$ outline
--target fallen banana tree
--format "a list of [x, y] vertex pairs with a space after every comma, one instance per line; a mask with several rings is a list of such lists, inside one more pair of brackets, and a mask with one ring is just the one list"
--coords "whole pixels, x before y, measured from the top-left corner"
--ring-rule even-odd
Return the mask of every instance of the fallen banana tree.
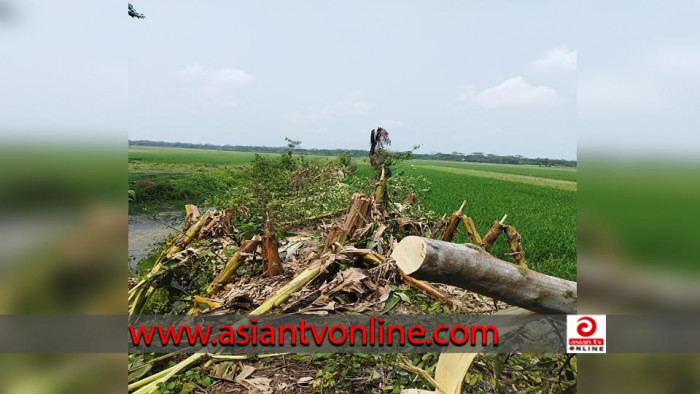
[[[288, 299], [290, 295], [299, 290], [318, 275], [331, 258], [328, 256], [314, 262], [305, 270], [300, 273], [291, 281], [279, 290], [276, 294], [254, 310], [249, 313], [250, 316], [254, 316], [266, 314], [273, 308], [282, 304]], [[159, 385], [168, 381], [180, 372], [184, 370], [193, 364], [198, 362], [206, 356], [211, 357], [220, 357], [220, 355], [201, 352], [190, 355], [184, 360], [165, 370], [133, 383], [129, 386], [129, 390], [140, 388], [134, 393], [141, 394], [150, 394], [159, 391]], [[261, 355], [257, 357], [270, 357], [275, 355]], [[237, 356], [241, 359], [247, 356]], [[238, 357], [236, 356], [227, 356], [230, 357]]]
[[464, 245], [414, 236], [405, 237], [395, 248], [392, 256], [399, 268], [406, 274], [417, 279], [448, 284], [486, 295], [513, 305], [541, 313], [549, 313], [576, 314], [577, 286], [575, 282], [546, 275], [496, 258], [478, 246], [469, 244]]
[[[134, 314], [152, 311], [147, 302], [156, 289], [166, 293], [170, 303], [174, 299], [194, 304], [189, 314], [221, 314], [238, 313], [250, 316], [285, 313], [387, 313], [401, 300], [405, 302], [401, 311], [393, 309], [393, 313], [405, 313], [405, 308], [414, 303], [405, 292], [409, 286], [419, 290], [411, 296], [437, 299], [437, 314], [464, 310], [473, 313], [492, 313], [494, 305], [482, 297], [462, 291], [455, 286], [495, 298], [532, 311], [551, 313], [575, 313], [576, 284], [528, 270], [520, 237], [515, 228], [504, 224], [506, 217], [494, 223], [481, 238], [473, 219], [463, 213], [466, 201], [451, 215], [440, 220], [431, 212], [427, 216], [414, 194], [407, 194], [400, 205], [389, 198], [389, 177], [383, 170], [372, 194], [353, 193], [346, 209], [323, 213], [313, 212], [298, 236], [285, 239], [273, 229], [290, 231], [289, 223], [265, 220], [263, 232], [239, 234], [233, 225], [238, 223], [229, 211], [200, 213], [195, 206], [187, 206], [184, 228], [163, 250], [148, 274], [134, 283], [129, 292], [129, 313]], [[459, 393], [467, 370], [478, 353], [446, 353], [441, 356], [435, 370], [435, 378], [406, 361], [402, 366], [424, 377], [438, 392]], [[196, 353], [161, 371], [130, 384], [129, 389], [141, 394], [157, 392], [162, 384], [206, 360], [226, 356]], [[503, 233], [511, 253], [505, 253], [514, 262], [507, 262], [490, 255], [487, 251]], [[473, 245], [451, 244], [463, 230]], [[318, 227], [317, 220], [335, 216], [344, 210], [344, 215]], [[535, 314], [519, 308], [518, 312], [531, 316]], [[175, 280], [184, 281], [190, 286], [180, 286]], [[232, 360], [241, 360], [240, 356], [228, 356]], [[446, 283], [451, 287], [429, 282]]]
[[[252, 316], [270, 313], [300, 291], [336, 259], [340, 258], [349, 263], [353, 257], [375, 267], [392, 266], [395, 261], [404, 272], [400, 274], [401, 281], [447, 304], [452, 310], [464, 308], [459, 300], [443, 293], [427, 281], [446, 283], [504, 300], [508, 303], [541, 312], [559, 311], [558, 307], [552, 308], [547, 297], [523, 304], [516, 298], [495, 292], [502, 280], [502, 290], [518, 293], [517, 286], [521, 286], [520, 292], [528, 292], [528, 286], [542, 287], [543, 278], [551, 278], [553, 283], [568, 282], [531, 271], [521, 266], [500, 260], [475, 245], [465, 246], [442, 241], [408, 235], [398, 245], [393, 237], [392, 223], [376, 207], [376, 200], [357, 193], [352, 198], [345, 216], [329, 228], [325, 241], [316, 250], [323, 248], [321, 257], [311, 253], [307, 262], [296, 271], [293, 277], [247, 314]], [[226, 309], [227, 283], [236, 278], [236, 270], [248, 260], [253, 260], [258, 249], [264, 263], [266, 257], [261, 236], [254, 236], [251, 240], [241, 242], [232, 257], [223, 263], [222, 268], [205, 291], [214, 298], [198, 296], [190, 297], [195, 306], [190, 312], [201, 313], [197, 305], [205, 305], [208, 311]], [[435, 379], [430, 382], [438, 392], [459, 393], [467, 369], [477, 353], [453, 353], [442, 355], [436, 367]], [[131, 384], [128, 388], [140, 394], [155, 392], [163, 384], [202, 360], [217, 356], [198, 352], [190, 356], [169, 368]], [[167, 246], [159, 261], [165, 262], [189, 244], [209, 223], [212, 214], [198, 216], [194, 215], [187, 221], [181, 237], [172, 245]], [[472, 241], [478, 242], [480, 238], [471, 218], [462, 213], [465, 203], [453, 214], [441, 234], [440, 238], [453, 239], [461, 223]], [[463, 272], [464, 258], [459, 256], [467, 250], [481, 265], [482, 270], [500, 272], [491, 279], [485, 272], [480, 276], [469, 271]], [[172, 263], [162, 264], [148, 275], [147, 279], [136, 285], [137, 289], [150, 290], [155, 283], [154, 279], [171, 269], [168, 264], [178, 265], [176, 258]], [[267, 248], [276, 264], [281, 264], [273, 231], [267, 229], [266, 236], [272, 240]], [[506, 233], [504, 219], [494, 223], [494, 235], [489, 238], [493, 242], [501, 232]], [[410, 224], [404, 228], [419, 229], [428, 227], [412, 219], [400, 219]], [[525, 282], [521, 285], [512, 281], [520, 274]], [[367, 243], [367, 248], [359, 249], [351, 245]], [[464, 286], [463, 280], [471, 280], [475, 285]], [[575, 308], [575, 282], [572, 300]], [[544, 286], [545, 290], [557, 292], [549, 287]], [[319, 297], [313, 291], [309, 297]], [[287, 255], [292, 248], [285, 247]], [[266, 273], [263, 265], [260, 275]], [[418, 373], [427, 379], [430, 375]], [[442, 265], [451, 269], [446, 271]], [[408, 363], [405, 368], [412, 369]]]

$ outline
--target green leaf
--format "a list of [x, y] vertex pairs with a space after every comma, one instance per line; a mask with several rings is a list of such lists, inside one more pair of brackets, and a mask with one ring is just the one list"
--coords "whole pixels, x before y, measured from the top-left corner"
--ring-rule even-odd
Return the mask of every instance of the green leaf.
[[183, 293], [184, 294], [188, 294], [187, 290], [180, 285], [177, 281], [173, 280], [172, 279], [169, 285], [170, 287]]
[[197, 389], [198, 387], [195, 383], [191, 382], [186, 382], [188, 383], [183, 384], [182, 388], [179, 392], [179, 394], [188, 394], [193, 391]]
[[206, 387], [207, 387], [211, 386], [212, 382], [211, 378], [208, 376], [206, 376], [198, 380], [198, 383], [203, 386]]
[[153, 365], [154, 364], [146, 364], [140, 367], [139, 367], [128, 374], [128, 382], [136, 381], [137, 380], [145, 375], [152, 369]]
[[410, 299], [405, 293], [401, 292], [396, 292], [395, 294], [399, 296], [401, 300], [402, 301], [409, 304], [411, 303], [410, 300]]
[[380, 315], [386, 313], [398, 304], [398, 303], [401, 298], [395, 292], [391, 292], [387, 300], [384, 307], [379, 313]]
[[[494, 373], [497, 377], [501, 375], [503, 371], [505, 366], [502, 357], [498, 357], [494, 362]], [[501, 356], [505, 356], [507, 355], [503, 355]]]

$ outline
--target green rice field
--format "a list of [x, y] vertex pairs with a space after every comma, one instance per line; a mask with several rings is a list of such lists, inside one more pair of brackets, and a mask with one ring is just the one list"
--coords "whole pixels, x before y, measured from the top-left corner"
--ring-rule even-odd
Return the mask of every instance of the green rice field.
[[[403, 163], [399, 169], [409, 175], [424, 176], [430, 183], [430, 191], [420, 204], [439, 214], [449, 214], [458, 208], [464, 199], [467, 203], [464, 212], [475, 220], [479, 232], [483, 234], [493, 221], [501, 219], [504, 214], [508, 215], [506, 223], [515, 226], [522, 237], [522, 243], [530, 268], [552, 275], [572, 280], [576, 279], [576, 177], [577, 169], [527, 166], [416, 160]], [[166, 148], [137, 146], [129, 148], [129, 188], [135, 190], [136, 198], [131, 204], [134, 208], [169, 209], [180, 207], [183, 202], [198, 203], [198, 199], [226, 188], [231, 180], [227, 174], [243, 167], [254, 157], [255, 153]], [[504, 239], [499, 238], [491, 252], [502, 257], [507, 248]], [[366, 160], [358, 160], [359, 174], [369, 176], [371, 172]], [[466, 242], [465, 234], [459, 234], [456, 242]]]

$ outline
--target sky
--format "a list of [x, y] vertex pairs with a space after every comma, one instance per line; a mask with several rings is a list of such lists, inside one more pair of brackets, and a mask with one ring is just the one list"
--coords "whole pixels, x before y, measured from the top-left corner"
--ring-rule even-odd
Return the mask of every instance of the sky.
[[128, 102], [129, 98], [128, 51], [129, 44], [125, 36], [127, 27], [126, 4], [109, 0], [73, 0], [69, 3], [40, 0], [0, 0], [0, 101], [0, 141], [20, 142], [29, 141], [73, 142], [90, 140], [99, 143], [125, 141], [128, 130]]
[[700, 29], [696, 19], [700, 12], [700, 0], [683, 0], [670, 3], [659, 1], [638, 2], [593, 0], [578, 2], [580, 59], [577, 88], [577, 121], [579, 154], [601, 154], [619, 156], [640, 156], [647, 160], [654, 158], [697, 160], [700, 156], [700, 112], [697, 108], [700, 101]]
[[700, 9], [700, 1], [678, 1], [672, 8], [661, 2], [602, 1], [448, 1], [433, 3], [410, 1], [351, 1], [257, 2], [232, 1], [134, 0], [137, 9], [149, 17], [142, 21], [127, 17], [124, 4], [110, 0], [74, 0], [69, 4], [39, 0], [0, 0], [0, 136], [2, 140], [78, 141], [105, 138], [125, 146], [127, 138], [201, 143], [282, 146], [286, 137], [297, 139], [307, 148], [367, 148], [368, 131], [381, 125], [390, 131], [394, 149], [403, 150], [422, 143], [421, 152], [475, 152], [572, 159], [583, 149], [614, 154], [651, 152], [698, 157], [700, 116], [696, 108], [700, 93], [700, 37], [695, 19]]
[[576, 81], [577, 55], [574, 1], [511, 2], [496, 4], [490, 2], [348, 1], [262, 2], [224, 1], [148, 1], [131, 2], [147, 19], [130, 21], [128, 28], [129, 50], [128, 88], [129, 138], [212, 144], [283, 146], [285, 136], [302, 141], [301, 147], [367, 149], [370, 129], [382, 126], [391, 133], [392, 149], [404, 150], [420, 144], [419, 153], [442, 152], [476, 152], [570, 159], [576, 158]]

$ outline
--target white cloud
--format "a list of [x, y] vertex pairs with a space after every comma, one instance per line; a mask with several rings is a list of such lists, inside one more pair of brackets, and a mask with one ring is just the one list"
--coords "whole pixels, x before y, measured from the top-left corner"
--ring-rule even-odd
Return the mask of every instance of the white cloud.
[[255, 83], [255, 78], [241, 69], [226, 68], [206, 70], [200, 64], [192, 64], [178, 71], [177, 75], [184, 80], [199, 83], [202, 96], [216, 105], [227, 108], [235, 107], [236, 102], [231, 93], [236, 88], [251, 85]]
[[188, 78], [193, 77], [202, 73], [203, 69], [201, 65], [197, 64], [192, 64], [194, 65], [187, 66], [180, 70], [178, 73], [182, 78]]
[[350, 98], [322, 107], [310, 107], [305, 110], [296, 112], [292, 115], [292, 119], [296, 122], [303, 123], [321, 120], [335, 119], [349, 117], [362, 116], [368, 114], [370, 110], [374, 107], [374, 103], [367, 101], [360, 95], [354, 95]]
[[554, 88], [547, 86], [536, 86], [528, 84], [523, 77], [519, 76], [507, 80], [499, 85], [478, 92], [476, 88], [472, 86], [465, 87], [462, 92], [456, 99], [461, 102], [474, 105], [486, 109], [513, 108], [529, 108], [533, 109], [546, 108], [550, 108], [558, 106], [561, 102], [558, 92]]
[[553, 49], [531, 63], [531, 68], [535, 71], [548, 74], [566, 74], [576, 72], [577, 68], [577, 51], [570, 49], [565, 45]]
[[241, 70], [235, 69], [219, 69], [215, 70], [212, 70], [209, 75], [211, 82], [222, 85], [239, 86], [243, 86], [253, 84], [255, 80], [252, 76]]

